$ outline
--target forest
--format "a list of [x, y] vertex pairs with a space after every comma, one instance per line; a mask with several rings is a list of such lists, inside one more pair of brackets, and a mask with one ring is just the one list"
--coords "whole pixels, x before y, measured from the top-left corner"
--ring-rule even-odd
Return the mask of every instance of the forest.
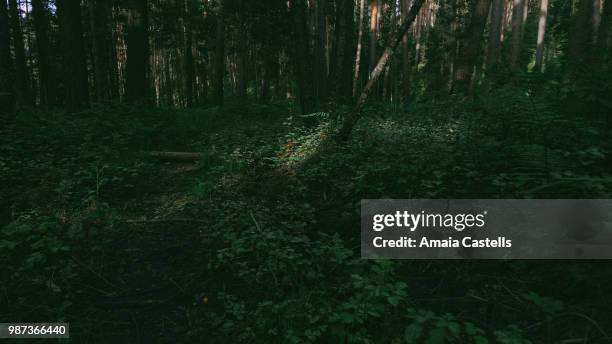
[[64, 343], [498, 343], [612, 343], [612, 262], [593, 260], [414, 260], [362, 259], [360, 255], [360, 199], [608, 199], [612, 197], [612, 0], [0, 0], [0, 322], [70, 322], [70, 339], [56, 339]]

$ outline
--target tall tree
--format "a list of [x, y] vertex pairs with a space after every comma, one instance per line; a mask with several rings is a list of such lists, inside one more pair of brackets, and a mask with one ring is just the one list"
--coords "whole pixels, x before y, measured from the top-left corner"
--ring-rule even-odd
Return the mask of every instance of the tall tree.
[[390, 40], [390, 44], [387, 46], [370, 75], [370, 77], [359, 98], [353, 110], [346, 116], [340, 131], [339, 134], [339, 138], [343, 140], [348, 139], [353, 128], [361, 116], [361, 111], [374, 87], [379, 79], [401, 41], [403, 36], [407, 33], [420, 10], [425, 0], [414, 0], [410, 9], [394, 36]]
[[335, 42], [336, 44], [334, 60], [336, 64], [332, 70], [333, 90], [335, 100], [342, 104], [350, 103], [352, 96], [351, 88], [352, 84], [352, 70], [353, 32], [354, 1], [336, 0], [336, 23]]
[[183, 19], [183, 48], [182, 71], [183, 90], [186, 106], [191, 106], [193, 103], [194, 67], [193, 48], [192, 18], [194, 10], [194, 0], [179, 0], [181, 3], [181, 7], [183, 10], [182, 21]]
[[544, 54], [544, 43], [547, 23], [548, 13], [548, 0], [540, 0], [540, 11], [538, 23], [537, 43], [536, 48], [535, 70], [541, 71], [542, 69]]
[[301, 112], [304, 114], [312, 113], [315, 109], [314, 86], [312, 62], [312, 57], [308, 48], [308, 44], [305, 44], [309, 39], [304, 0], [290, 0], [290, 10], [294, 28], [293, 32], [292, 51], [292, 57], [298, 91], [298, 96]]
[[49, 13], [46, 1], [40, 0], [32, 0], [32, 14], [34, 18], [34, 28], [36, 36], [36, 42], [38, 54], [37, 58], [39, 74], [40, 104], [42, 107], [55, 103], [55, 97], [54, 93], [55, 87], [55, 82], [52, 73], [52, 64], [49, 50], [50, 48], [49, 43], [48, 32], [50, 31], [49, 20]]
[[19, 105], [30, 105], [32, 97], [31, 98], [29, 83], [29, 75], [26, 62], [24, 46], [23, 34], [21, 26], [21, 18], [19, 6], [17, 0], [9, 0], [10, 16], [15, 60], [16, 84], [16, 99]]
[[572, 78], [576, 75], [578, 66], [583, 65], [590, 52], [590, 49], [592, 41], [591, 36], [592, 30], [591, 19], [593, 7], [593, 0], [579, 0], [577, 10], [573, 17], [570, 32], [568, 46], [567, 73], [567, 77]]
[[372, 71], [376, 64], [378, 57], [378, 39], [380, 23], [380, 0], [371, 0], [370, 5], [370, 51], [369, 70]]
[[326, 47], [327, 43], [327, 0], [316, 0], [316, 17], [315, 42], [314, 51], [316, 62], [314, 65], [314, 73], [316, 81], [316, 92], [315, 96], [319, 102], [325, 102], [327, 95], [328, 70], [327, 57], [327, 51]]
[[510, 63], [511, 67], [515, 69], [519, 66], [521, 50], [522, 43], [523, 27], [524, 0], [513, 0], [512, 21], [512, 33], [511, 54]]
[[454, 85], [457, 90], [467, 90], [470, 83], [474, 65], [477, 58], [480, 52], [481, 43], [489, 12], [491, 0], [477, 0], [475, 8], [473, 10], [472, 17], [465, 33], [463, 48], [457, 57], [456, 66], [454, 73]]
[[112, 77], [113, 71], [112, 67], [115, 62], [111, 47], [112, 41], [112, 34], [110, 31], [110, 25], [109, 20], [111, 13], [108, 0], [89, 0], [89, 9], [91, 38], [92, 58], [94, 73], [93, 81], [96, 100], [102, 102], [110, 100], [112, 93]]
[[225, 35], [224, 0], [219, 0], [218, 6], [216, 10], [215, 21], [216, 32], [213, 71], [213, 100], [215, 104], [220, 106], [223, 105], [224, 91], [224, 77], [225, 65], [224, 61], [225, 57]]
[[[409, 42], [409, 36], [407, 33], [403, 35], [402, 40], [402, 85], [403, 93], [402, 97], [406, 98], [410, 97], [411, 91], [411, 83], [412, 65], [411, 61], [412, 59], [412, 55]], [[401, 5], [401, 21], [406, 20], [405, 19], [408, 14], [411, 4], [414, 0], [402, 0]]]
[[361, 60], [363, 41], [364, 22], [365, 12], [365, 0], [360, 0], [359, 16], [358, 27], [358, 33], [356, 54], [355, 61], [354, 73], [353, 82], [353, 92], [352, 97], [354, 98], [356, 96], [357, 92], [360, 74], [361, 68]]
[[80, 1], [64, 0], [56, 0], [58, 14], [60, 22], [63, 59], [63, 64], [64, 68], [63, 72], [65, 92], [65, 106], [68, 111], [77, 111], [86, 106], [89, 100], [89, 88], [84, 46], [81, 11]]
[[13, 92], [13, 85], [14, 75], [13, 62], [10, 53], [10, 46], [8, 10], [6, 1], [0, 0], [0, 113], [5, 112], [9, 112], [12, 108], [14, 99]]
[[247, 84], [248, 74], [247, 57], [248, 53], [247, 46], [247, 32], [245, 23], [246, 17], [245, 0], [238, 0], [238, 27], [237, 31], [238, 35], [237, 40], [237, 74], [238, 78], [237, 89], [237, 96], [244, 98], [247, 94]]
[[148, 86], [149, 54], [148, 21], [148, 8], [146, 0], [129, 0], [128, 5], [126, 36], [127, 55], [126, 68], [126, 96], [129, 101], [136, 102], [144, 101], [147, 96]]
[[499, 59], [501, 47], [501, 34], [503, 21], [504, 9], [504, 0], [492, 0], [490, 27], [488, 41], [486, 63], [487, 69], [489, 72], [493, 68]]

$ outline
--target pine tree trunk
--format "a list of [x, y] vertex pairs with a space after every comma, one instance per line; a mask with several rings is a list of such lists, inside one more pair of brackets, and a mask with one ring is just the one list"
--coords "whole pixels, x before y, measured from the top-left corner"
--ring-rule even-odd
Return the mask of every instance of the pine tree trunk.
[[337, 7], [336, 34], [336, 47], [334, 60], [336, 64], [333, 69], [333, 74], [330, 79], [333, 81], [333, 95], [335, 100], [341, 104], [347, 104], [351, 102], [352, 96], [351, 85], [352, 87], [352, 58], [351, 53], [353, 50], [352, 37], [353, 39], [353, 1], [337, 0]]
[[574, 16], [570, 32], [568, 46], [567, 77], [572, 80], [576, 75], [578, 67], [584, 65], [585, 61], [589, 54], [592, 40], [590, 20], [592, 15], [593, 5], [592, 0], [579, 0], [578, 8]]
[[328, 73], [326, 52], [327, 34], [327, 0], [316, 0], [316, 26], [315, 49], [315, 57], [317, 62], [314, 64], [316, 83], [316, 92], [315, 96], [319, 103], [324, 103], [327, 99], [327, 93]]
[[469, 25], [466, 31], [465, 44], [457, 58], [456, 65], [454, 72], [454, 84], [455, 90], [462, 91], [468, 90], [473, 72], [475, 62], [480, 52], [481, 43], [488, 16], [491, 0], [478, 0]]
[[540, 11], [538, 25], [537, 43], [536, 48], [536, 52], [535, 69], [541, 72], [543, 63], [545, 44], [544, 46], [548, 12], [548, 0], [540, 0]]
[[225, 57], [225, 23], [224, 12], [225, 12], [223, 0], [220, 0], [215, 22], [216, 30], [214, 61], [213, 74], [213, 101], [215, 105], [221, 106], [223, 105], [224, 91], [224, 79], [225, 65], [224, 61]]
[[[408, 34], [404, 34], [402, 38], [402, 86], [403, 91], [402, 98], [409, 98], [411, 94], [411, 82], [412, 66], [411, 62], [412, 56], [410, 47], [409, 42], [409, 38]], [[405, 20], [410, 8], [411, 4], [414, 0], [402, 0], [401, 5], [401, 21]]]
[[29, 75], [26, 63], [24, 47], [23, 34], [21, 27], [21, 18], [19, 9], [19, 5], [16, 0], [9, 0], [9, 5], [12, 35], [13, 39], [13, 48], [15, 59], [15, 69], [16, 75], [15, 79], [16, 83], [16, 100], [19, 105], [32, 105], [29, 83]]
[[192, 48], [192, 24], [193, 0], [178, 0], [182, 2], [181, 6], [183, 9], [183, 49], [182, 72], [183, 89], [185, 106], [193, 106], [194, 66], [194, 62]]
[[36, 42], [38, 54], [38, 59], [40, 98], [40, 105], [44, 107], [55, 104], [55, 98], [54, 94], [55, 86], [52, 75], [50, 58], [48, 33], [50, 29], [49, 24], [49, 13], [45, 3], [41, 0], [32, 0], [32, 14], [34, 18], [34, 26], [36, 37]]
[[378, 34], [380, 14], [380, 5], [379, 0], [371, 0], [370, 7], [371, 12], [370, 15], [370, 53], [369, 68], [370, 72], [375, 68], [378, 57]]
[[510, 64], [513, 69], [517, 69], [519, 66], [521, 50], [522, 42], [522, 26], [523, 20], [524, 2], [525, 0], [513, 0], [512, 27], [512, 39]]
[[111, 39], [112, 35], [109, 24], [110, 11], [108, 1], [102, 0], [90, 0], [89, 8], [90, 10], [90, 17], [92, 44], [92, 56], [94, 71], [94, 88], [97, 102], [106, 102], [111, 99], [112, 89], [112, 71], [111, 67], [114, 56], [112, 55], [111, 44]]
[[399, 45], [403, 37], [408, 31], [415, 19], [425, 0], [414, 0], [414, 1], [408, 13], [402, 22], [395, 35], [390, 41], [390, 45], [385, 50], [370, 75], [370, 77], [357, 102], [352, 112], [348, 114], [339, 133], [339, 138], [342, 140], [347, 140], [350, 136], [351, 131], [361, 116], [361, 110], [365, 104], [376, 83], [383, 73], [384, 69], [391, 59], [392, 56]]
[[491, 71], [497, 63], [499, 59], [501, 47], [501, 35], [504, 10], [504, 0], [492, 0], [491, 17], [487, 51], [486, 66], [488, 71]]
[[0, 0], [0, 113], [8, 113], [12, 112], [14, 100], [14, 92], [13, 88], [14, 76], [13, 62], [10, 53], [10, 44], [8, 10], [6, 1]]
[[312, 57], [307, 45], [303, 42], [308, 42], [308, 28], [306, 20], [306, 13], [303, 0], [291, 0], [291, 15], [293, 20], [295, 37], [293, 37], [293, 51], [292, 56], [298, 91], [298, 98], [302, 114], [312, 113], [315, 109], [314, 89], [312, 67]]
[[147, 78], [149, 66], [148, 18], [147, 0], [130, 0], [128, 6], [128, 19], [126, 33], [127, 58], [126, 67], [126, 96], [129, 102], [141, 102], [146, 101], [148, 86]]
[[238, 50], [237, 63], [237, 74], [238, 78], [237, 89], [237, 96], [244, 98], [247, 96], [247, 79], [248, 75], [247, 64], [247, 55], [248, 53], [246, 40], [247, 36], [245, 25], [246, 16], [245, 15], [245, 8], [244, 0], [238, 0], [238, 29], [237, 46]]
[[57, 8], [61, 29], [63, 60], [64, 70], [65, 104], [67, 111], [74, 112], [79, 110], [88, 105], [89, 99], [89, 87], [85, 56], [80, 2], [69, 0], [57, 0]]
[[358, 34], [356, 54], [355, 61], [353, 81], [352, 92], [352, 97], [355, 98], [358, 90], [360, 74], [361, 60], [363, 41], [364, 22], [365, 12], [365, 0], [360, 0], [359, 18], [358, 27]]

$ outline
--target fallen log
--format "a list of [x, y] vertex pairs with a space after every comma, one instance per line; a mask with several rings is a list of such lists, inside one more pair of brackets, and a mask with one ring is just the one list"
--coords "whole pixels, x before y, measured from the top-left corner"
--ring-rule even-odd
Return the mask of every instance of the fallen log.
[[180, 152], [158, 151], [150, 151], [145, 153], [147, 156], [161, 160], [187, 161], [196, 161], [202, 159], [202, 154], [195, 152]]

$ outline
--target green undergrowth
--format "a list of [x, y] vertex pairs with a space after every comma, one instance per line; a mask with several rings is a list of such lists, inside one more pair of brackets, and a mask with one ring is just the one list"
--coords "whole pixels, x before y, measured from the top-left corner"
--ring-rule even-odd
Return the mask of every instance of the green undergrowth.
[[[610, 131], [603, 120], [581, 113], [564, 111], [546, 95], [534, 95], [507, 86], [477, 98], [447, 98], [394, 106], [374, 103], [367, 107], [349, 142], [333, 141], [343, 111], [298, 116], [289, 103], [263, 104], [232, 102], [221, 108], [170, 109], [105, 106], [78, 113], [22, 113], [0, 136], [0, 168], [2, 212], [0, 246], [0, 318], [15, 321], [69, 321], [73, 342], [97, 342], [128, 338], [145, 342], [227, 342], [313, 342], [540, 343], [587, 337], [594, 342], [605, 342], [611, 331], [610, 264], [604, 262], [448, 261], [372, 261], [359, 259], [359, 199], [373, 198], [611, 198]], [[196, 151], [203, 155], [199, 162], [168, 162], [149, 159], [143, 151]]]

